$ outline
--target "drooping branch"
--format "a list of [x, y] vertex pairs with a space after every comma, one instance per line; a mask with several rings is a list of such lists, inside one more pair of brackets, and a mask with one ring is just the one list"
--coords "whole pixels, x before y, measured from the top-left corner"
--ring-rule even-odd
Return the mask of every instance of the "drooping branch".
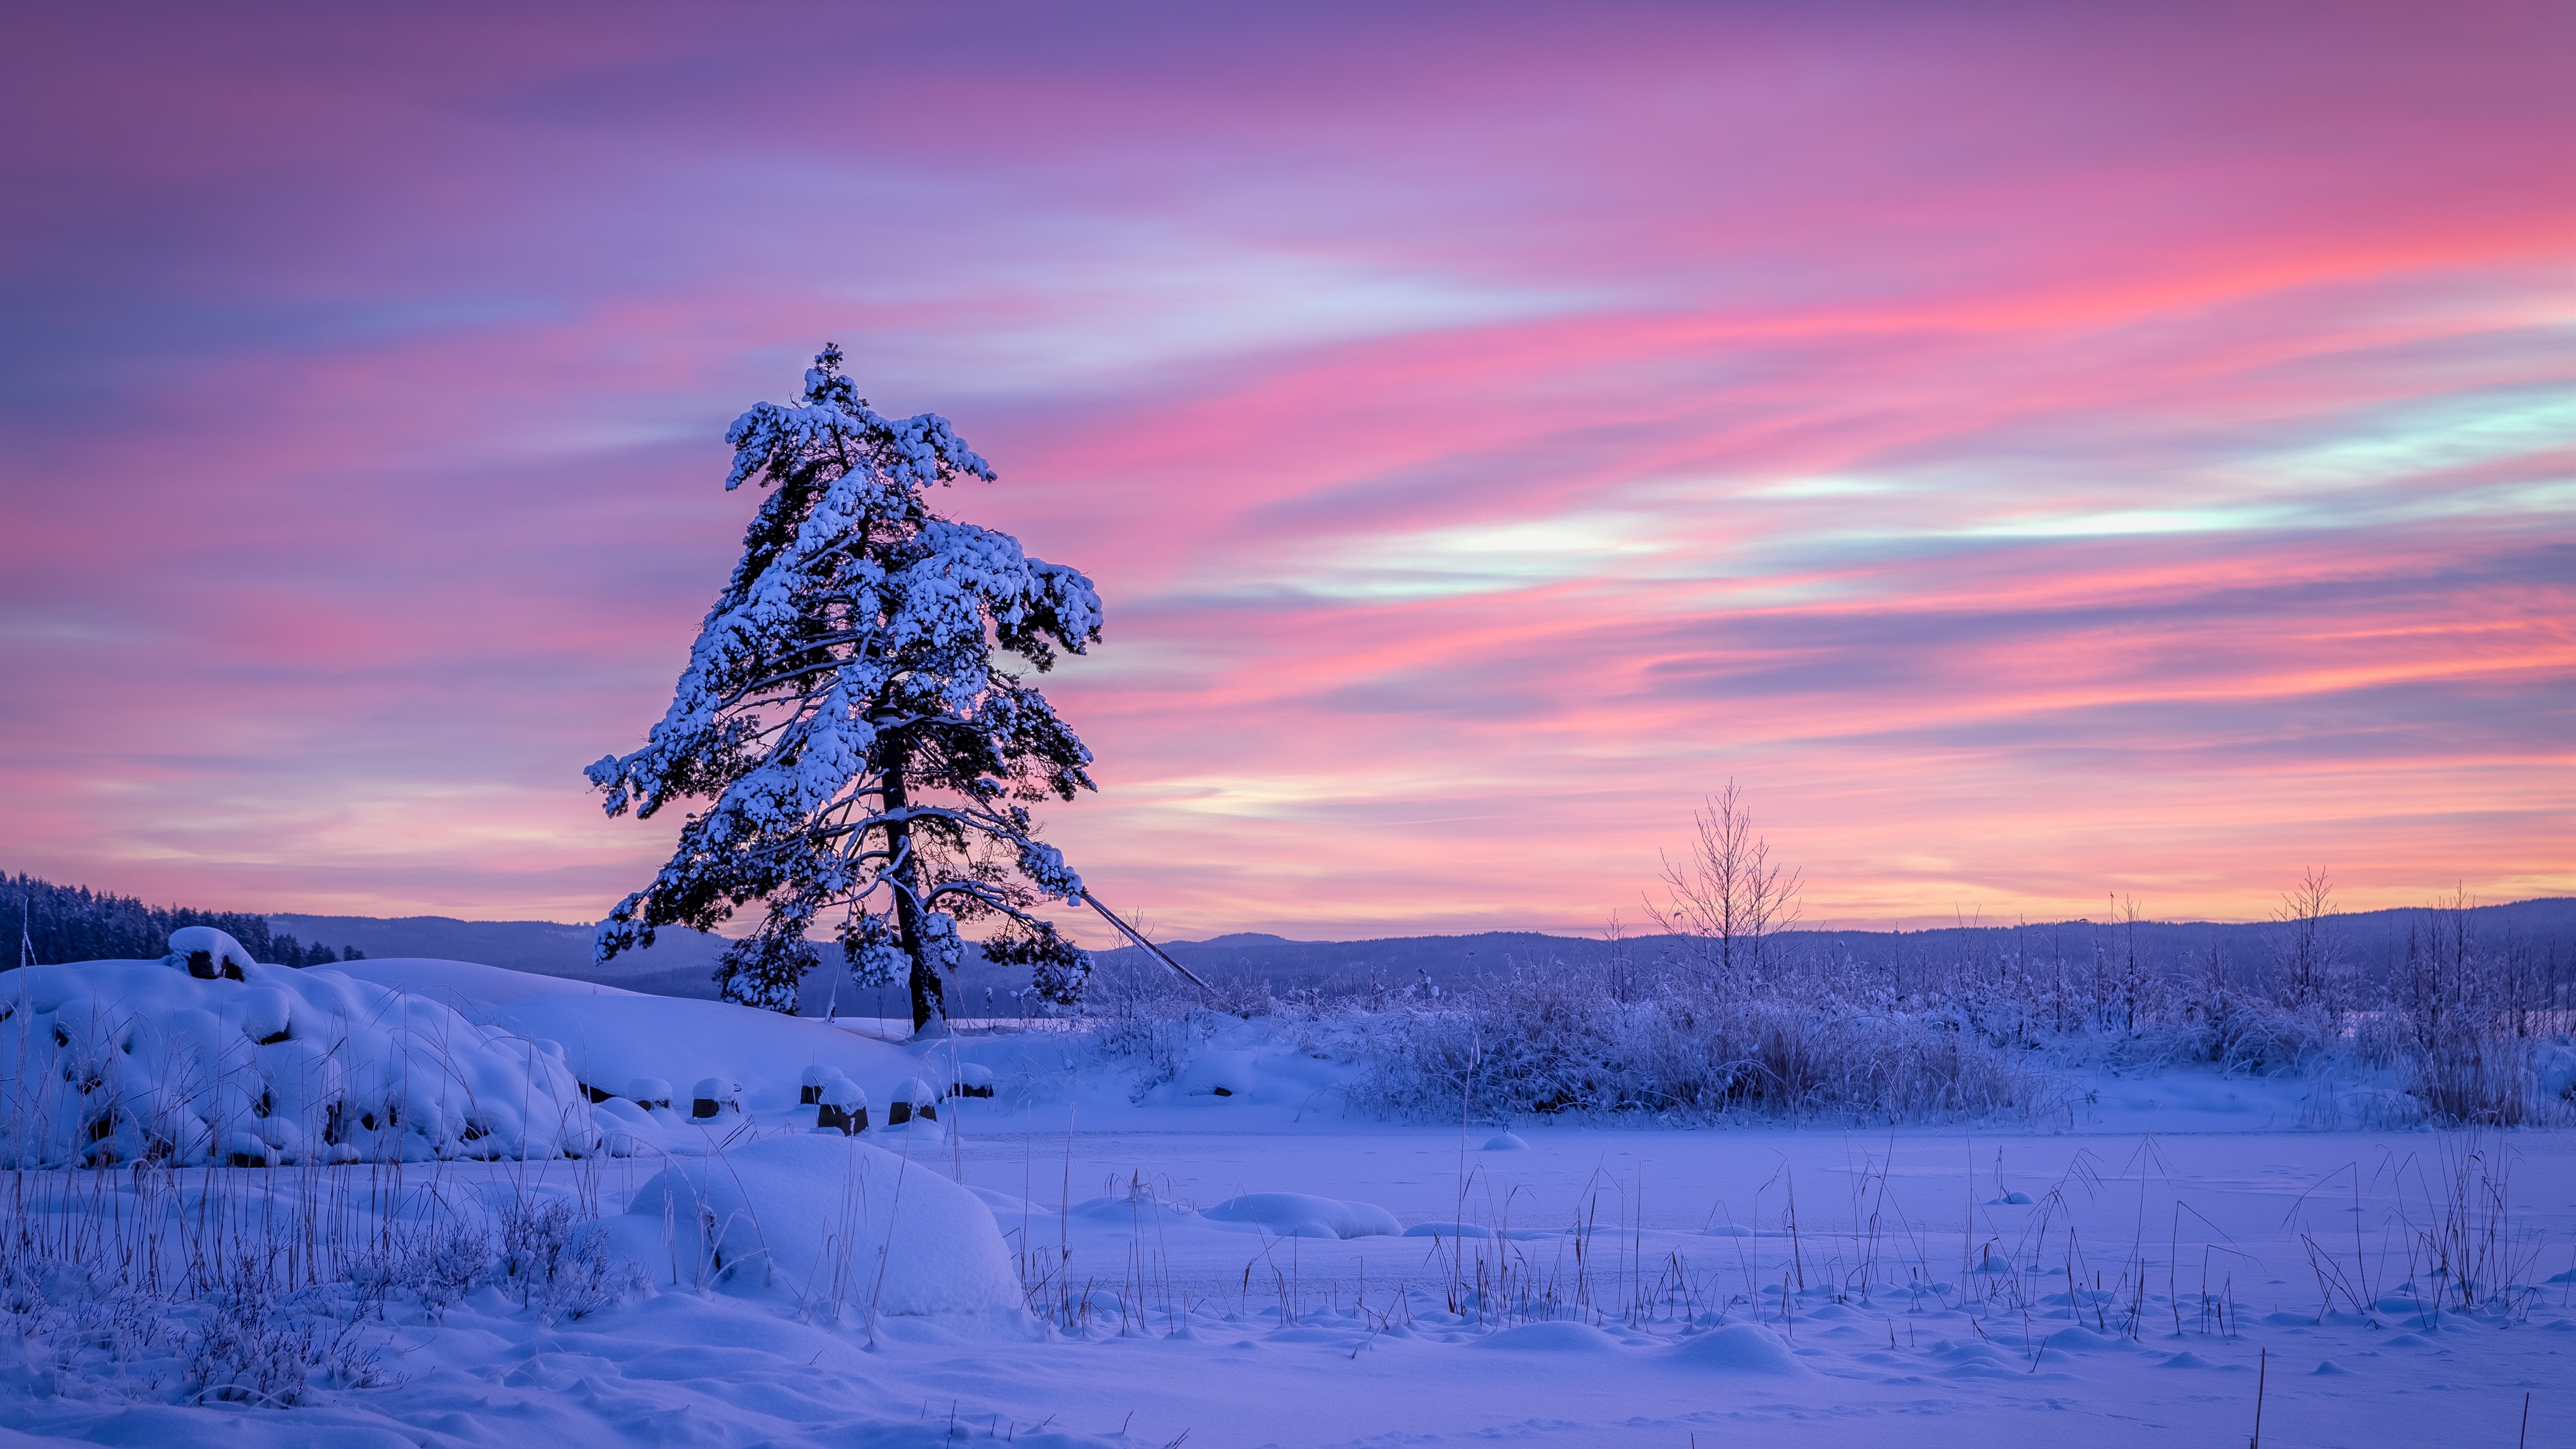
[[1216, 993], [1207, 983], [1116, 915], [1090, 891], [1085, 890], [1082, 900], [1135, 945], [1145, 950], [1213, 998]]

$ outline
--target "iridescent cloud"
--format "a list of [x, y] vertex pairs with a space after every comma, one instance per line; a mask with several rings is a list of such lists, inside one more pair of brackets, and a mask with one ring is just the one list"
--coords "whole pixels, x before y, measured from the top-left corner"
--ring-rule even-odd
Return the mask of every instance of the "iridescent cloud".
[[1101, 757], [1102, 795], [1056, 812], [1054, 832], [1108, 893], [1175, 934], [1589, 927], [1636, 908], [1702, 792], [1739, 777], [1823, 920], [2061, 917], [2123, 891], [2159, 914], [2252, 916], [2306, 864], [2328, 865], [2357, 906], [2576, 891], [2576, 199], [2561, 178], [2576, 132], [2565, 13], [2504, 8], [2438, 20], [2319, 12], [1850, 9], [1798, 19], [1706, 9], [1072, 13], [822, 8], [739, 18], [671, 10], [50, 17], [5, 56], [8, 522], [0, 543], [0, 820], [13, 868], [213, 905], [589, 918], [657, 861], [662, 833], [598, 818], [577, 769], [653, 719], [750, 501], [720, 493], [723, 425], [837, 338], [881, 407], [945, 411], [1005, 475], [956, 503], [1100, 580], [1111, 638], [1051, 688]]

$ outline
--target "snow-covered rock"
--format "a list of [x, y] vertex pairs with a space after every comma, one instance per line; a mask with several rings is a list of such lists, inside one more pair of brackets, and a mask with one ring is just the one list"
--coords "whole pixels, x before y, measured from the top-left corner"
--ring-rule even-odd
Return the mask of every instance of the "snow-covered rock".
[[26, 967], [0, 980], [0, 1158], [29, 1165], [156, 1158], [184, 1164], [546, 1157], [590, 1151], [598, 1133], [586, 1096], [558, 1056], [527, 1038], [479, 1025], [442, 1003], [322, 968], [299, 970], [247, 961], [224, 933], [193, 927], [173, 933], [171, 955], [159, 961], [104, 961]]
[[916, 1122], [926, 1123], [935, 1121], [937, 1116], [937, 1097], [930, 1087], [918, 1078], [908, 1078], [894, 1088], [887, 1118], [889, 1128]]
[[850, 1133], [866, 1131], [869, 1126], [867, 1095], [853, 1081], [836, 1071], [830, 1071], [822, 1084], [817, 1087], [817, 1128]]
[[221, 979], [242, 980], [247, 969], [257, 964], [247, 950], [228, 933], [212, 927], [190, 926], [175, 930], [169, 938], [170, 953], [164, 961], [200, 979]]
[[711, 1118], [727, 1111], [740, 1112], [743, 1093], [740, 1084], [722, 1076], [711, 1076], [700, 1080], [692, 1091], [692, 1118]]

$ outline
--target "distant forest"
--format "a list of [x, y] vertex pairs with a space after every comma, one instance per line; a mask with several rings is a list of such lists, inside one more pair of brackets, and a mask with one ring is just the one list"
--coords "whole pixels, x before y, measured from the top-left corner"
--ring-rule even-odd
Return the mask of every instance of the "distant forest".
[[15, 968], [30, 947], [34, 963], [45, 964], [107, 959], [155, 959], [167, 953], [169, 934], [184, 926], [210, 926], [234, 936], [258, 961], [298, 968], [364, 958], [363, 951], [300, 942], [295, 936], [274, 932], [264, 915], [147, 905], [140, 899], [56, 884], [23, 873], [0, 877], [0, 931], [20, 937], [0, 953], [0, 967]]

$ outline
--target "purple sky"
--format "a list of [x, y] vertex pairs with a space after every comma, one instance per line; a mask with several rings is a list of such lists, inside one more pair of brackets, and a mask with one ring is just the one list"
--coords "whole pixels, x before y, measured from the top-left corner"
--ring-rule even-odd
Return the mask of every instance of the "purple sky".
[[2255, 916], [2309, 864], [2331, 869], [2354, 907], [2576, 891], [2576, 11], [2552, 7], [1479, 7], [118, 7], [15, 16], [0, 58], [6, 532], [0, 532], [0, 866], [187, 903], [286, 910], [588, 919], [650, 875], [669, 827], [602, 820], [578, 772], [656, 719], [753, 500], [723, 493], [725, 424], [836, 339], [880, 409], [944, 412], [1003, 475], [950, 501], [1099, 582], [1108, 642], [1051, 677], [1050, 694], [1100, 755], [1101, 795], [1053, 812], [1052, 834], [1110, 898], [1177, 936], [1247, 928], [1339, 935], [1630, 922], [1701, 795], [1737, 777], [1822, 921], [2059, 918], [2128, 892], [2153, 915]]

